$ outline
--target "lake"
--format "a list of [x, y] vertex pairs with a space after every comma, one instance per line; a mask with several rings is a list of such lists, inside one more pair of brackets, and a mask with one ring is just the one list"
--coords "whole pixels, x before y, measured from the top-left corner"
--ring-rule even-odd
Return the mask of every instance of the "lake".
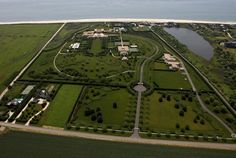
[[168, 33], [172, 35], [177, 39], [183, 44], [187, 46], [192, 52], [206, 59], [206, 60], [210, 60], [212, 57], [214, 53], [213, 47], [209, 44], [209, 42], [204, 39], [204, 38], [194, 31], [190, 30], [191, 29], [181, 28], [177, 28], [173, 27], [171, 28], [164, 28], [164, 30], [168, 32]]
[[208, 157], [217, 158], [235, 158], [235, 152], [229, 151], [198, 149], [185, 148], [164, 146], [156, 145], [134, 144], [128, 144], [115, 142], [101, 141], [91, 140], [76, 138], [54, 136], [38, 134], [27, 133], [19, 132], [10, 132], [4, 135], [0, 135], [0, 157], [5, 158], [11, 157], [20, 158], [26, 158], [30, 157], [35, 158], [61, 158], [80, 157], [87, 158], [94, 157], [103, 157], [121, 158], [119, 157], [128, 158], [152, 158], [156, 157], [165, 158], [210, 158]]
[[0, 0], [0, 22], [15, 21], [47, 20], [81, 19], [84, 18], [156, 18], [198, 20], [223, 21], [236, 21], [236, 0], [69, 0], [71, 1], [65, 0]]

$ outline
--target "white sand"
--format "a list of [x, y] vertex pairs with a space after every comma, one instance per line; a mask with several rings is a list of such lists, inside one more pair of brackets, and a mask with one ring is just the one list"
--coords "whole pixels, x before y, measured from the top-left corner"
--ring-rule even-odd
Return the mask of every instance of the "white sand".
[[67, 23], [72, 22], [70, 23], [81, 22], [142, 22], [159, 23], [173, 22], [178, 23], [200, 23], [217, 24], [236, 24], [236, 22], [231, 21], [233, 22], [213, 21], [208, 21], [190, 20], [184, 20], [166, 19], [145, 19], [127, 18], [117, 18], [107, 19], [103, 18], [105, 19], [86, 19], [68, 20], [57, 20], [39, 21], [25, 21], [7, 22], [0, 22], [0, 25], [11, 24], [35, 24], [52, 23]]

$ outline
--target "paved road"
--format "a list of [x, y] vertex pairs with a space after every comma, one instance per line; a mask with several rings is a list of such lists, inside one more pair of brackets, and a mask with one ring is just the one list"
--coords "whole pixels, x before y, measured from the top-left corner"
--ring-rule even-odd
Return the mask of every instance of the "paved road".
[[144, 72], [144, 68], [147, 62], [153, 58], [158, 54], [159, 50], [159, 49], [156, 45], [155, 49], [156, 49], [154, 54], [149, 57], [145, 59], [141, 66], [140, 71], [140, 77], [138, 85], [134, 88], [138, 93], [137, 101], [136, 112], [135, 119], [135, 123], [132, 136], [130, 137], [135, 138], [140, 138], [139, 135], [139, 125], [140, 111], [142, 95], [142, 91], [143, 93], [146, 89], [143, 85]]
[[53, 135], [62, 136], [72, 137], [76, 137], [88, 139], [102, 140], [107, 141], [111, 141], [127, 143], [149, 144], [158, 145], [178, 146], [181, 147], [201, 148], [212, 149], [216, 149], [227, 150], [236, 151], [236, 144], [213, 143], [199, 142], [183, 141], [165, 140], [149, 139], [145, 139], [143, 138], [137, 139], [129, 137], [114, 136], [108, 135], [94, 134], [81, 132], [75, 131], [77, 132], [72, 131], [68, 131], [57, 129], [51, 129], [39, 127], [31, 126], [26, 126], [18, 124], [13, 124], [0, 122], [0, 126], [8, 127], [14, 130], [22, 131], [26, 132], [37, 133]]
[[187, 59], [180, 53], [174, 48], [158, 34], [151, 28], [151, 31], [159, 38], [167, 45], [173, 50], [186, 62], [199, 74], [197, 75], [200, 75], [204, 80], [215, 92], [225, 104], [232, 112], [236, 117], [236, 112], [231, 106], [225, 98], [218, 90], [218, 89], [214, 87], [214, 86], [201, 71], [196, 67]]
[[[13, 80], [9, 85], [9, 86], [13, 86], [14, 84], [21, 76], [31, 65], [41, 54], [46, 47], [53, 39], [62, 29], [65, 25], [67, 23], [64, 23], [55, 33], [48, 41], [39, 51], [32, 59], [20, 72]], [[0, 101], [3, 97], [8, 91], [9, 90], [8, 87], [0, 94]]]
[[[212, 116], [217, 120], [230, 132], [232, 137], [236, 136], [235, 135], [235, 134], [231, 128], [223, 121], [220, 118], [207, 108], [199, 95], [199, 94], [191, 78], [191, 77], [188, 72], [184, 64], [181, 59], [177, 59], [181, 62], [181, 64], [184, 68], [188, 79], [191, 85], [193, 90], [196, 94], [196, 96], [203, 110], [210, 114]], [[155, 31], [151, 29], [153, 33], [163, 40], [166, 44], [168, 43], [155, 32]], [[182, 54], [181, 57], [183, 57]], [[186, 58], [185, 60], [187, 60]]]

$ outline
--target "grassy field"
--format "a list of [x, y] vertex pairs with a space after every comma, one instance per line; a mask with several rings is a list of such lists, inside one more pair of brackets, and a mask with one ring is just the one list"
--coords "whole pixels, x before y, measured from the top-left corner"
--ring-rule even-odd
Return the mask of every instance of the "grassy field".
[[167, 64], [165, 63], [158, 62], [154, 62], [153, 67], [154, 69], [159, 70], [169, 70], [169, 68]]
[[[149, 128], [150, 130], [178, 132], [180, 133], [183, 128], [185, 133], [190, 133], [197, 134], [201, 133], [208, 134], [219, 134], [223, 135], [227, 133], [222, 125], [221, 125], [215, 120], [208, 115], [203, 113], [203, 112], [199, 106], [200, 106], [195, 99], [193, 95], [192, 97], [193, 101], [189, 102], [186, 96], [184, 101], [182, 98], [183, 95], [177, 93], [166, 93], [165, 99], [159, 92], [155, 92], [150, 96], [144, 99], [143, 107], [144, 106], [142, 110], [143, 114], [143, 125], [144, 129]], [[180, 116], [180, 111], [184, 111], [184, 116]], [[171, 97], [170, 101], [167, 100], [167, 94]], [[162, 96], [163, 101], [161, 103], [159, 100]], [[186, 126], [189, 126], [189, 129], [186, 130]], [[174, 106], [178, 103], [178, 108]], [[175, 127], [178, 123], [179, 127]], [[187, 108], [185, 113], [184, 108]], [[205, 123], [200, 123], [203, 121]], [[193, 121], [196, 119], [196, 122]]]
[[[105, 88], [93, 88], [86, 89], [86, 93], [84, 97], [81, 101], [80, 108], [77, 115], [77, 119], [74, 123], [78, 125], [97, 126], [110, 126], [114, 128], [118, 129], [125, 125], [126, 125], [125, 121], [132, 121], [134, 118], [135, 105], [135, 101], [134, 97], [130, 94], [128, 93], [126, 89], [114, 89], [103, 87]], [[96, 115], [99, 113], [101, 113], [103, 119], [103, 123], [99, 123], [96, 121], [92, 121], [91, 119], [91, 115], [89, 116], [85, 116], [85, 111], [88, 107], [89, 108], [96, 111]], [[113, 105], [115, 103], [117, 104], [117, 108], [114, 108]], [[129, 125], [127, 123], [127, 126], [132, 126], [134, 124], [130, 123]], [[97, 112], [97, 108], [100, 108], [99, 112]]]
[[71, 113], [73, 108], [82, 88], [81, 86], [77, 85], [63, 85], [60, 89], [53, 101], [50, 103], [49, 108], [45, 114], [44, 114], [42, 119], [40, 122], [41, 125], [54, 126], [60, 127], [64, 127], [65, 126], [70, 114]]
[[133, 30], [136, 31], [142, 31], [140, 32], [150, 31], [150, 28], [147, 26], [143, 26], [145, 27], [133, 27]]
[[100, 39], [94, 39], [92, 42], [91, 52], [95, 54], [97, 54], [101, 52], [102, 50], [102, 40]]
[[188, 80], [187, 81], [187, 76], [183, 74], [182, 75], [180, 71], [153, 71], [153, 79], [155, 83], [159, 86], [159, 88], [179, 89], [191, 89], [191, 86]]
[[0, 91], [2, 91], [6, 86], [13, 78], [17, 73], [37, 52], [56, 31], [59, 27], [61, 25], [57, 24], [44, 24], [40, 25], [1, 25], [0, 28], [0, 57], [1, 55], [0, 62]]
[[[41, 158], [64, 157], [71, 158], [78, 157], [89, 158], [93, 157], [104, 158], [129, 158], [133, 157], [138, 158], [154, 158], [158, 157], [163, 158], [207, 158], [211, 157], [218, 158], [235, 158], [235, 152], [233, 151], [212, 150], [174, 147], [155, 145], [139, 144], [134, 144], [122, 143], [107, 141], [101, 141], [91, 140], [76, 138], [70, 138], [55, 136], [35, 134], [29, 133], [15, 132], [11, 132], [5, 135], [0, 135], [0, 140], [1, 156], [6, 158], [9, 157], [13, 157], [24, 158], [29, 156], [36, 158]], [[91, 152], [92, 149], [96, 149], [96, 152]]]

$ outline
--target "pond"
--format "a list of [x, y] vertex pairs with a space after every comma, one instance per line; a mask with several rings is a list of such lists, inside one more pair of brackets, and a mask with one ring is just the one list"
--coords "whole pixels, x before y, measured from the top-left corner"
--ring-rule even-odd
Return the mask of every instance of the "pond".
[[185, 148], [165, 146], [158, 145], [136, 144], [120, 143], [116, 142], [104, 141], [91, 140], [79, 138], [75, 138], [54, 136], [48, 135], [28, 133], [18, 132], [7, 132], [9, 133], [0, 136], [0, 157], [4, 158], [9, 157], [25, 158], [27, 157], [40, 158], [67, 157], [65, 158], [76, 157], [81, 157], [85, 158], [96, 157], [110, 157], [114, 158], [127, 157], [144, 158], [159, 157], [184, 158], [184, 157], [193, 158], [206, 158], [210, 157], [219, 158], [235, 158], [235, 152], [230, 151], [199, 149]]
[[194, 31], [193, 31], [189, 29], [183, 28], [178, 28], [172, 27], [170, 28], [164, 28], [165, 32], [166, 31], [177, 39], [183, 44], [187, 46], [192, 52], [204, 58], [209, 61], [212, 57], [214, 53], [213, 51], [213, 47], [209, 44], [209, 42], [204, 39], [204, 38]]

